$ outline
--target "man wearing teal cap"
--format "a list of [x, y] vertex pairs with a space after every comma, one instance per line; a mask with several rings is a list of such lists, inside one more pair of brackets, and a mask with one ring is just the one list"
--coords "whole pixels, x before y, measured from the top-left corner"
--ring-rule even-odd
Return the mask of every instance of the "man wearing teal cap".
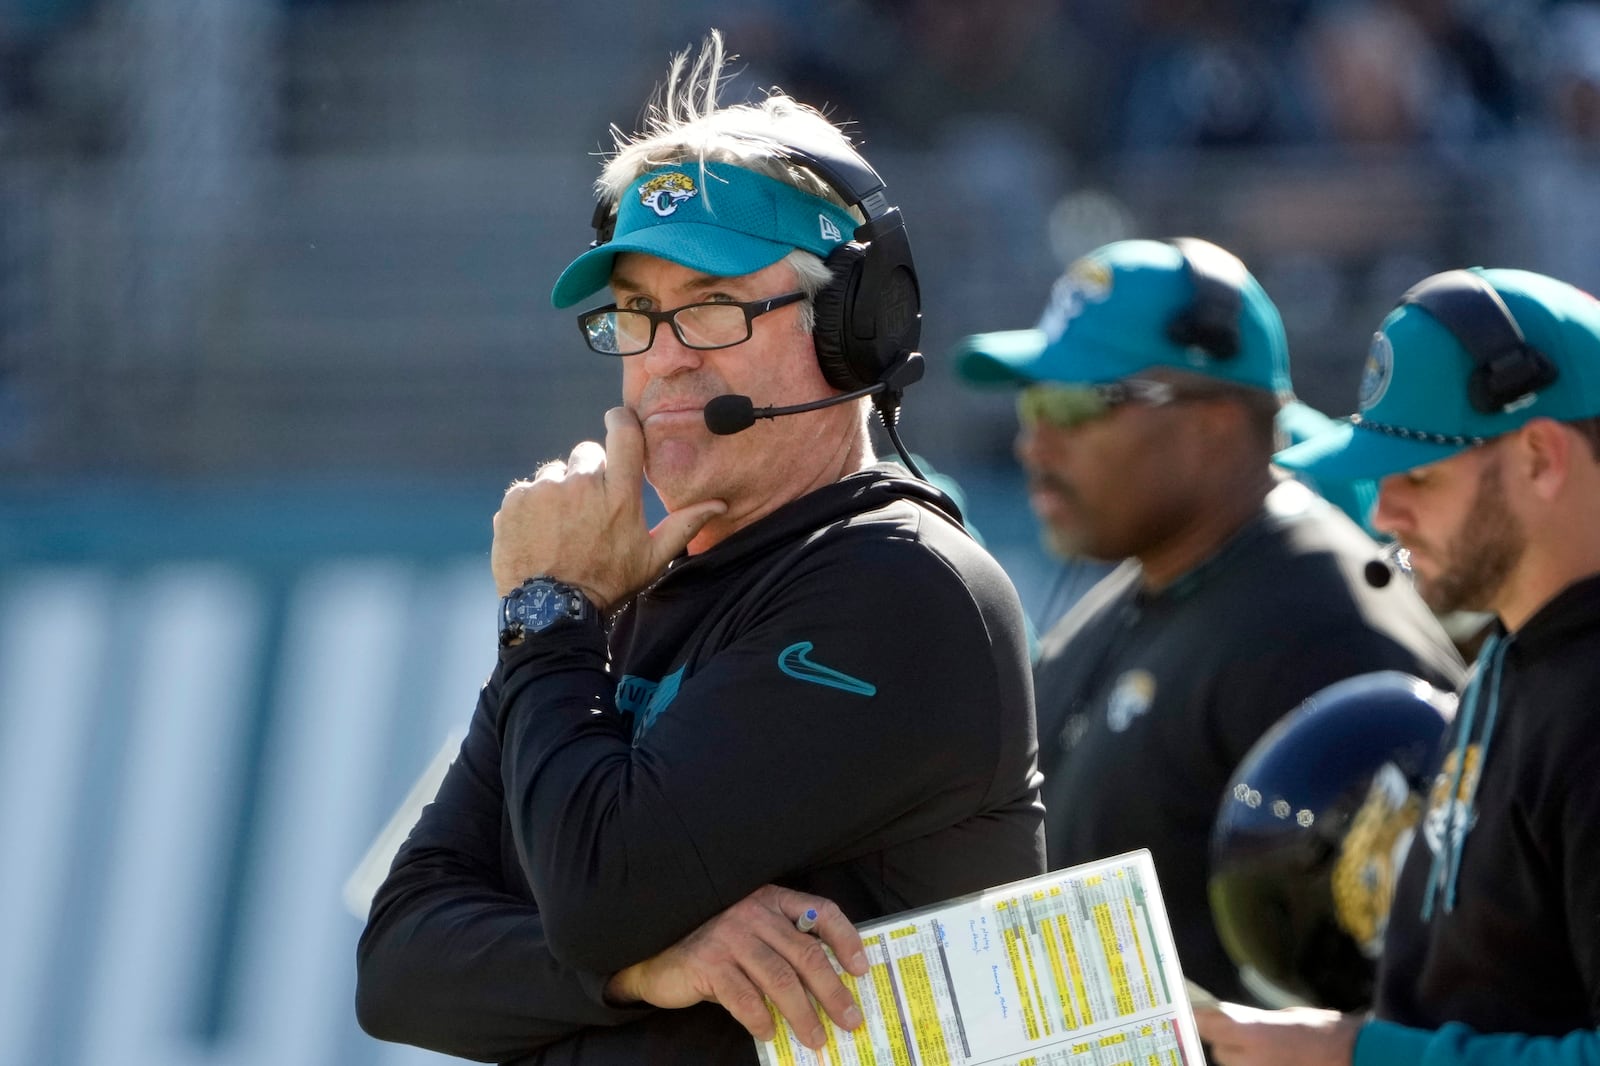
[[1401, 670], [1454, 689], [1463, 666], [1431, 614], [1403, 581], [1373, 588], [1361, 577], [1377, 546], [1354, 522], [1299, 483], [1276, 477], [1271, 466], [1279, 404], [1290, 392], [1286, 336], [1276, 306], [1236, 257], [1208, 241], [1123, 240], [1088, 253], [1058, 280], [1037, 329], [977, 335], [961, 343], [958, 368], [969, 381], [1017, 387], [1020, 430], [1015, 448], [1048, 542], [1058, 554], [1121, 562], [1044, 636], [1034, 674], [1050, 865], [1055, 868], [1147, 846], [1154, 856], [1185, 976], [1236, 1000], [1249, 995], [1215, 930], [1208, 901], [1210, 833], [1229, 776], [1259, 736], [1312, 693], [1342, 678], [1383, 669]]
[[1439, 772], [1408, 852], [1389, 914], [1372, 1019], [1308, 1010], [1261, 1012], [1231, 1006], [1196, 1013], [1215, 1060], [1227, 1066], [1500, 1063], [1593, 1063], [1600, 1052], [1600, 727], [1594, 700], [1600, 689], [1600, 302], [1561, 281], [1517, 269], [1471, 269], [1438, 274], [1410, 289], [1373, 338], [1356, 415], [1337, 428], [1285, 451], [1278, 460], [1321, 477], [1381, 478], [1374, 523], [1406, 547], [1418, 590], [1436, 610], [1488, 610], [1497, 616], [1446, 740]]
[[[605, 413], [605, 443], [586, 442], [509, 489], [495, 518], [490, 564], [501, 595], [499, 654], [457, 758], [375, 896], [358, 952], [357, 1016], [369, 1033], [474, 1059], [568, 1064], [755, 1063], [756, 1041], [777, 1032], [767, 998], [807, 1046], [825, 1044], [819, 1009], [848, 1029], [863, 1019], [823, 946], [859, 977], [870, 959], [851, 922], [936, 902], [1044, 870], [1026, 630], [1016, 592], [940, 490], [874, 457], [866, 427], [872, 404], [887, 416], [916, 371], [917, 290], [904, 229], [875, 172], [821, 114], [777, 92], [752, 105], [716, 106], [725, 56], [715, 34], [691, 66], [680, 56], [643, 135], [622, 138], [601, 177], [596, 243], [559, 276], [552, 299], [566, 307], [609, 287], [612, 301], [577, 315], [584, 345], [620, 366], [623, 404]], [[644, 526], [642, 484], [646, 477], [669, 513], [653, 530]]]

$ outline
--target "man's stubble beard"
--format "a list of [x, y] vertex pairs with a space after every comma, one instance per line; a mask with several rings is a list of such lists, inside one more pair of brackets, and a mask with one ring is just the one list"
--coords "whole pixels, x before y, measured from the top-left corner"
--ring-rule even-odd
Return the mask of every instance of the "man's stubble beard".
[[1427, 605], [1438, 614], [1459, 611], [1492, 611], [1503, 586], [1528, 546], [1525, 530], [1508, 506], [1500, 463], [1498, 458], [1480, 472], [1472, 507], [1446, 546], [1443, 571], [1431, 580], [1423, 580], [1420, 590]]

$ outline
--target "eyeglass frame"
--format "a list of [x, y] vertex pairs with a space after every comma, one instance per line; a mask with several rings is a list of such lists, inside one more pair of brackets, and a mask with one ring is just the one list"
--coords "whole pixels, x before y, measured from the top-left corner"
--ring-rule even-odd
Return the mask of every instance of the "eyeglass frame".
[[[620, 307], [614, 303], [584, 311], [576, 317], [587, 347], [598, 354], [620, 358], [643, 354], [653, 347], [659, 325], [664, 322], [668, 324], [679, 343], [692, 350], [709, 351], [732, 347], [747, 341], [752, 337], [754, 320], [762, 315], [809, 298], [808, 292], [798, 291], [753, 301], [702, 301], [667, 310], [649, 310]], [[676, 316], [684, 311], [707, 306], [739, 308], [743, 312], [745, 327], [744, 336], [737, 340], [711, 345], [691, 343], [684, 335]], [[649, 339], [643, 348], [629, 352], [608, 352], [595, 348], [586, 324], [595, 315], [620, 313], [644, 316], [650, 323]]]

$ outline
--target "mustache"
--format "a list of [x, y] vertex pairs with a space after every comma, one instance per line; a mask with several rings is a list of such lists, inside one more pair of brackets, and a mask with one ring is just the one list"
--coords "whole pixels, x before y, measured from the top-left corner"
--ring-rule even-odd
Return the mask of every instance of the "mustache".
[[1077, 500], [1077, 494], [1072, 485], [1055, 475], [1043, 471], [1030, 473], [1027, 480], [1027, 488], [1030, 493], [1041, 490], [1056, 494], [1072, 501]]
[[672, 378], [656, 378], [646, 384], [635, 406], [635, 412], [641, 419], [658, 410], [692, 407], [704, 407], [706, 402], [729, 391], [723, 383], [713, 378], [696, 378], [686, 381], [681, 376]]

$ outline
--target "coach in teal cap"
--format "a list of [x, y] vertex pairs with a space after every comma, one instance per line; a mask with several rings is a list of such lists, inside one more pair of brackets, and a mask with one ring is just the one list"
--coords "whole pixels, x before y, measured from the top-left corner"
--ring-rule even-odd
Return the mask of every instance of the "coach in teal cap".
[[1245, 754], [1287, 713], [1322, 687], [1357, 674], [1391, 668], [1453, 688], [1462, 665], [1436, 621], [1405, 581], [1380, 591], [1361, 576], [1379, 548], [1344, 512], [1272, 466], [1283, 402], [1291, 394], [1285, 328], [1270, 298], [1236, 256], [1206, 241], [1117, 241], [1076, 260], [1056, 284], [1037, 329], [969, 336], [959, 350], [959, 371], [967, 380], [1009, 385], [1017, 400], [1016, 458], [1026, 478], [1027, 499], [1048, 549], [1063, 559], [1056, 584], [1076, 583], [1083, 558], [1115, 564], [1059, 616], [1042, 637], [1033, 675], [1048, 866], [1057, 869], [1143, 847], [1154, 857], [1184, 974], [1222, 999], [1244, 1002], [1251, 994], [1211, 912], [1209, 843], [1218, 803]]
[[1337, 427], [1277, 454], [1278, 464], [1325, 481], [1378, 478], [1436, 462], [1515, 430], [1537, 416], [1567, 422], [1600, 415], [1600, 305], [1592, 296], [1561, 281], [1523, 270], [1477, 268], [1444, 272], [1416, 285], [1384, 320], [1372, 340], [1360, 387], [1358, 412]]
[[757, 272], [799, 247], [826, 259], [835, 246], [850, 239], [858, 223], [845, 209], [787, 183], [731, 164], [687, 163], [652, 170], [635, 179], [618, 201], [612, 238], [579, 256], [558, 278], [552, 296], [555, 307], [569, 307], [608, 285], [613, 261], [618, 253], [639, 251], [713, 276], [734, 277]]
[[1159, 368], [1190, 372], [1279, 394], [1291, 392], [1285, 331], [1277, 308], [1235, 256], [1211, 243], [1191, 238], [1177, 241], [1127, 240], [1105, 245], [1076, 261], [1054, 287], [1047, 307], [1036, 329], [970, 335], [956, 349], [958, 372], [971, 383], [1107, 383]]
[[1373, 340], [1356, 414], [1343, 426], [1280, 454], [1282, 464], [1331, 476], [1380, 477], [1375, 523], [1409, 554], [1412, 585], [1434, 611], [1487, 613], [1471, 678], [1438, 745], [1432, 779], [1409, 818], [1416, 836], [1383, 891], [1389, 904], [1370, 999], [1363, 1014], [1195, 1010], [1196, 1027], [1220, 1063], [1240, 1062], [1229, 1049], [1247, 1048], [1250, 1062], [1307, 1062], [1375, 1066], [1480, 1062], [1573, 1064], [1600, 1061], [1600, 969], [1595, 963], [1600, 936], [1600, 773], [1600, 717], [1594, 708], [1600, 687], [1600, 303], [1569, 284], [1522, 270], [1472, 268], [1433, 275], [1407, 291]]

